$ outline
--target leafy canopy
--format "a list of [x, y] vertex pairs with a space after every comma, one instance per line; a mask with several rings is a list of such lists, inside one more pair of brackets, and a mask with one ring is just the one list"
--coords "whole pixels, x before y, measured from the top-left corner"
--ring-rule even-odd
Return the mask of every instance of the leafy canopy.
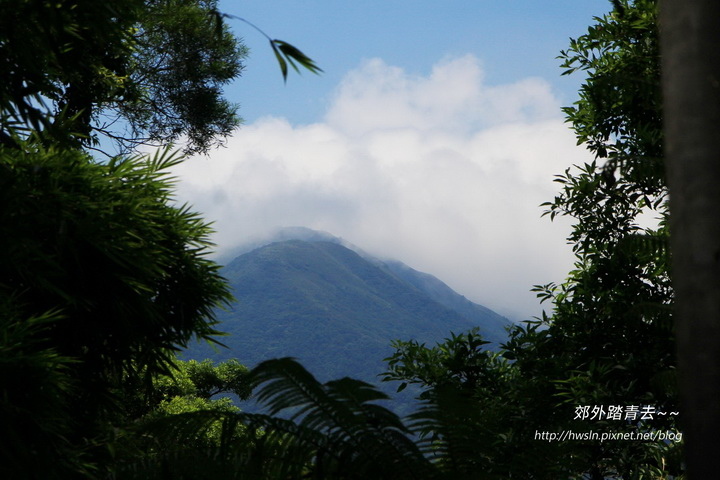
[[[581, 72], [588, 76], [574, 105], [563, 109], [579, 143], [595, 155], [595, 161], [571, 167], [556, 177], [561, 192], [544, 206], [547, 217], [568, 216], [575, 220], [569, 239], [577, 259], [565, 282], [534, 287], [540, 299], [552, 304], [551, 312], [537, 321], [513, 329], [498, 358], [486, 353], [471, 331], [467, 336], [454, 336], [433, 349], [411, 342], [396, 342], [397, 353], [391, 358], [386, 379], [424, 385], [425, 408], [415, 415], [427, 439], [442, 453], [441, 462], [467, 473], [477, 469], [504, 478], [675, 478], [682, 474], [681, 443], [545, 442], [533, 438], [536, 431], [562, 431], [643, 432], [677, 428], [674, 416], [656, 417], [651, 421], [573, 421], [576, 406], [609, 406], [650, 405], [660, 412], [678, 412], [671, 308], [673, 297], [668, 266], [667, 191], [664, 176], [662, 123], [656, 2], [650, 0], [616, 1], [612, 12], [596, 20], [585, 35], [573, 40], [560, 57], [566, 74]], [[481, 454], [473, 453], [471, 441], [475, 441]]]
[[3, 0], [0, 5], [5, 13], [0, 20], [0, 104], [1, 117], [0, 142], [12, 144], [16, 135], [42, 131], [49, 142], [96, 147], [103, 136], [115, 141], [123, 152], [143, 144], [159, 144], [187, 138], [187, 152], [206, 152], [238, 125], [237, 107], [228, 103], [222, 96], [222, 87], [241, 73], [246, 49], [216, 14], [216, 0], [137, 0], [98, 2], [87, 0], [79, 2], [32, 0], [13, 1]]
[[[677, 429], [673, 415], [648, 420], [599, 418], [593, 421], [576, 417], [577, 406], [651, 406], [659, 412], [677, 412], [670, 306], [674, 300], [668, 273], [666, 189], [663, 176], [662, 135], [655, 2], [647, 0], [613, 2], [614, 8], [560, 55], [567, 73], [579, 71], [588, 75], [577, 102], [564, 110], [580, 142], [596, 155], [594, 162], [570, 168], [556, 178], [561, 190], [554, 200], [544, 204], [547, 216], [567, 215], [576, 220], [569, 239], [576, 255], [576, 263], [565, 282], [535, 287], [539, 298], [552, 304], [550, 313], [512, 329], [508, 340], [496, 354], [485, 350], [485, 342], [474, 331], [454, 336], [432, 348], [413, 341], [398, 341], [385, 379], [423, 386], [421, 408], [404, 423], [367, 403], [382, 397], [360, 382], [344, 379], [322, 385], [296, 363], [286, 359], [267, 362], [252, 373], [258, 397], [268, 405], [271, 416], [290, 410], [291, 419], [240, 414], [230, 418], [264, 430], [265, 436], [233, 458], [239, 472], [253, 472], [247, 452], [276, 476], [314, 476], [318, 478], [390, 477], [413, 478], [569, 478], [601, 480], [612, 478], [681, 478], [684, 469], [680, 458], [682, 442], [601, 442], [596, 439], [559, 442], [537, 437], [538, 432], [633, 434]], [[418, 436], [412, 447], [405, 442], [410, 433]]]
[[[112, 157], [102, 164], [89, 155], [104, 135], [116, 141], [123, 152], [143, 144], [163, 144], [187, 138], [186, 152], [203, 152], [219, 142], [239, 123], [235, 108], [222, 97], [222, 86], [239, 75], [246, 50], [226, 26], [214, 0], [131, 0], [89, 1], [0, 0], [0, 196], [0, 372], [4, 381], [0, 387], [0, 436], [11, 446], [0, 449], [0, 476], [4, 478], [113, 478], [125, 465], [156, 456], [162, 445], [131, 451], [145, 438], [130, 427], [156, 415], [172, 424], [179, 410], [192, 417], [197, 409], [235, 413], [227, 400], [214, 401], [213, 394], [228, 390], [247, 397], [246, 370], [235, 362], [216, 367], [203, 363], [181, 364], [181, 372], [174, 372], [175, 352], [194, 338], [215, 341], [215, 310], [232, 298], [216, 264], [208, 259], [210, 226], [188, 206], [176, 204], [170, 170], [182, 157], [163, 147], [153, 155]], [[242, 436], [242, 428], [214, 432], [191, 444], [195, 448]]]

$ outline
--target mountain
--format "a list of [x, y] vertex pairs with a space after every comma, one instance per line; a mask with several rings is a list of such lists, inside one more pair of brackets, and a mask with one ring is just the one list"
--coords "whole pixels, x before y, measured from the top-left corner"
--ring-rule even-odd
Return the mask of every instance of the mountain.
[[270, 244], [290, 240], [299, 240], [309, 242], [329, 242], [338, 244], [356, 252], [356, 253], [372, 262], [383, 263], [379, 260], [368, 254], [355, 245], [345, 240], [330, 233], [299, 226], [279, 228], [265, 235], [246, 242], [235, 248], [227, 255], [220, 259], [221, 263], [228, 263], [241, 255]]
[[435, 276], [415, 270], [401, 262], [394, 260], [381, 260], [369, 254], [357, 246], [341, 238], [324, 231], [319, 231], [303, 227], [297, 226], [281, 228], [264, 237], [248, 243], [234, 250], [232, 258], [270, 244], [290, 240], [300, 240], [308, 242], [329, 242], [341, 245], [353, 251], [365, 259], [382, 269], [415, 287], [440, 304], [457, 312], [472, 322], [476, 326], [482, 326], [483, 334], [486, 339], [499, 343], [506, 338], [506, 326], [511, 323], [504, 317], [481, 305], [474, 303], [456, 292]]
[[384, 262], [344, 245], [342, 241], [328, 234], [311, 235], [305, 230], [297, 232], [306, 240], [286, 239], [258, 246], [240, 255], [225, 266], [222, 272], [231, 285], [236, 301], [229, 309], [218, 312], [219, 328], [230, 335], [219, 339], [230, 348], [213, 351], [208, 345], [194, 345], [184, 356], [191, 358], [211, 358], [218, 361], [233, 357], [250, 367], [267, 358], [289, 356], [296, 357], [321, 381], [347, 376], [374, 382], [385, 369], [384, 359], [392, 353], [391, 339], [417, 340], [431, 345], [449, 336], [451, 332], [463, 332], [478, 325], [488, 341], [499, 342], [504, 339], [507, 319], [464, 298], [435, 277], [417, 271], [399, 262]]
[[398, 261], [387, 261], [382, 264], [392, 273], [421, 291], [427, 295], [433, 300], [458, 313], [476, 326], [480, 327], [484, 338], [497, 344], [505, 340], [507, 336], [506, 327], [512, 324], [509, 320], [486, 307], [473, 302], [453, 290], [435, 276], [415, 270]]

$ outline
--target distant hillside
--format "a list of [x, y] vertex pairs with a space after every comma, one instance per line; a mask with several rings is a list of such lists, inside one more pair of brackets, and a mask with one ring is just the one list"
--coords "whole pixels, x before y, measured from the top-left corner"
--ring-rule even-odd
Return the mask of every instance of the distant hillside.
[[185, 355], [192, 358], [237, 359], [250, 367], [267, 358], [289, 356], [296, 357], [321, 380], [350, 376], [376, 382], [377, 375], [385, 370], [383, 359], [393, 353], [389, 342], [394, 339], [414, 339], [431, 344], [478, 325], [487, 339], [498, 342], [504, 338], [504, 326], [510, 324], [505, 318], [460, 296], [436, 278], [416, 271], [398, 262], [384, 262], [362, 256], [330, 238], [317, 237], [314, 241], [286, 240], [262, 246], [239, 256], [224, 267], [223, 274], [229, 281], [237, 300], [228, 311], [219, 311], [220, 329], [231, 335], [219, 339], [231, 348], [214, 351], [206, 345], [194, 345]]
[[469, 300], [456, 292], [435, 276], [415, 270], [401, 262], [394, 260], [381, 260], [367, 253], [357, 246], [327, 232], [314, 230], [304, 227], [286, 227], [277, 230], [266, 237], [244, 245], [235, 250], [231, 260], [240, 255], [270, 244], [291, 240], [301, 240], [307, 242], [329, 242], [341, 245], [353, 251], [365, 259], [418, 289], [440, 304], [459, 313], [475, 325], [483, 327], [483, 334], [487, 340], [499, 343], [507, 337], [505, 327], [510, 324], [509, 320], [493, 311]]
[[476, 326], [480, 327], [484, 338], [495, 343], [502, 343], [507, 337], [506, 327], [511, 324], [509, 320], [486, 307], [473, 302], [453, 290], [435, 276], [415, 270], [398, 261], [388, 261], [383, 263], [383, 266], [403, 280], [414, 286], [440, 304], [460, 314]]

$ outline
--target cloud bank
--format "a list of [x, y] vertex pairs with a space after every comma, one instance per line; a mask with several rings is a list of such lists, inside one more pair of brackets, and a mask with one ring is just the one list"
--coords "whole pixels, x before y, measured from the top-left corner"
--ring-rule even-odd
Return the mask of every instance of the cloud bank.
[[548, 83], [534, 77], [506, 85], [484, 85], [481, 64], [473, 55], [439, 62], [428, 76], [413, 75], [374, 58], [346, 75], [333, 96], [323, 120], [309, 125], [291, 125], [283, 118], [265, 118], [237, 130], [224, 149], [214, 152], [210, 158], [193, 158], [176, 168], [179, 200], [189, 202], [215, 224], [216, 240], [220, 254], [282, 226], [304, 226], [336, 234], [375, 255], [400, 260], [415, 268], [435, 275], [465, 296], [517, 320], [527, 319], [543, 311], [529, 288], [534, 284], [563, 280], [573, 261], [565, 239], [569, 231], [568, 222], [543, 220], [539, 204], [552, 199], [558, 190], [552, 176], [587, 158], [561, 117], [559, 104]]

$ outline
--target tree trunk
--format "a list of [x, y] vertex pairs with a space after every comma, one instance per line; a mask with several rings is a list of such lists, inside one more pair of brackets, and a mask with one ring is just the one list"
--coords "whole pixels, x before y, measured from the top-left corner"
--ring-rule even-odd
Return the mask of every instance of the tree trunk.
[[720, 0], [660, 0], [660, 32], [662, 61], [667, 177], [670, 194], [670, 218], [673, 280], [676, 296], [675, 318], [681, 400], [680, 422], [684, 435], [688, 476], [692, 480], [716, 478], [720, 469], [717, 458], [720, 447]]

